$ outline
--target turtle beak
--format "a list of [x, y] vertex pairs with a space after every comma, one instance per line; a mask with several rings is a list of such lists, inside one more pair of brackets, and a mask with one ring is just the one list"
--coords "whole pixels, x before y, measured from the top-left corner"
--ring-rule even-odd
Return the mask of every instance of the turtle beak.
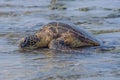
[[24, 42], [23, 44], [22, 42], [20, 45], [21, 48], [24, 48], [25, 46]]
[[25, 38], [22, 38], [20, 41], [19, 47], [21, 48], [25, 48], [26, 47]]

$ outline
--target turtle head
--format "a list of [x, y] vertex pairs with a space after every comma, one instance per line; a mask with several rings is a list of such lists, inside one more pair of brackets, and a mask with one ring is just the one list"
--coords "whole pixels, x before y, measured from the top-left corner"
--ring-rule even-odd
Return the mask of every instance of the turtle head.
[[37, 48], [37, 45], [36, 44], [41, 41], [40, 40], [36, 35], [31, 35], [29, 36], [28, 36], [24, 38], [23, 37], [20, 41], [19, 47], [22, 49], [32, 49]]

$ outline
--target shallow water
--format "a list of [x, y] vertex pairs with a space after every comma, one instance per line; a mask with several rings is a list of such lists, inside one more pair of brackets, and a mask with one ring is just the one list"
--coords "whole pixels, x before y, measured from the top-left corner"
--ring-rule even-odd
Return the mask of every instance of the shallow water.
[[[0, 80], [97, 80], [119, 80], [120, 78], [120, 23], [120, 1], [118, 0], [63, 0], [59, 0], [55, 3], [51, 3], [51, 1], [49, 0], [1, 0], [0, 3], [0, 66]], [[51, 21], [64, 21], [71, 22], [79, 26], [81, 26], [87, 30], [93, 33], [99, 40], [104, 42], [104, 45], [110, 46], [114, 46], [115, 48], [116, 49], [102, 51], [98, 49], [80, 49], [69, 51], [55, 51], [47, 49], [36, 50], [30, 51], [19, 51], [18, 47], [19, 41], [20, 38], [34, 33], [35, 32], [43, 25]]]

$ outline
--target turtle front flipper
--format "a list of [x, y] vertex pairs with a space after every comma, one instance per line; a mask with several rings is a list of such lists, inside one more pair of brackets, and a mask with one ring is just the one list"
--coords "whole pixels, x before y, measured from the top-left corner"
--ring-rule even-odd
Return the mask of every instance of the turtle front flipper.
[[49, 47], [50, 49], [61, 50], [69, 49], [69, 48], [64, 42], [64, 40], [54, 39], [50, 42]]

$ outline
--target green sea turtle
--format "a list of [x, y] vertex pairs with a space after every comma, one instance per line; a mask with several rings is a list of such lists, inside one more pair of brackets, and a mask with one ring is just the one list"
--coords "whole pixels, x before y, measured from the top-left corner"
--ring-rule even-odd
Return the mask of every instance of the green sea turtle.
[[82, 29], [81, 28], [74, 25], [75, 24], [71, 24], [60, 22], [51, 22], [47, 24], [42, 27], [39, 31], [34, 34], [21, 39], [19, 47], [22, 49], [29, 49], [44, 48], [57, 49], [61, 50], [59, 49], [76, 48], [84, 47], [93, 46], [100, 46], [100, 45], [99, 41], [87, 32]]

